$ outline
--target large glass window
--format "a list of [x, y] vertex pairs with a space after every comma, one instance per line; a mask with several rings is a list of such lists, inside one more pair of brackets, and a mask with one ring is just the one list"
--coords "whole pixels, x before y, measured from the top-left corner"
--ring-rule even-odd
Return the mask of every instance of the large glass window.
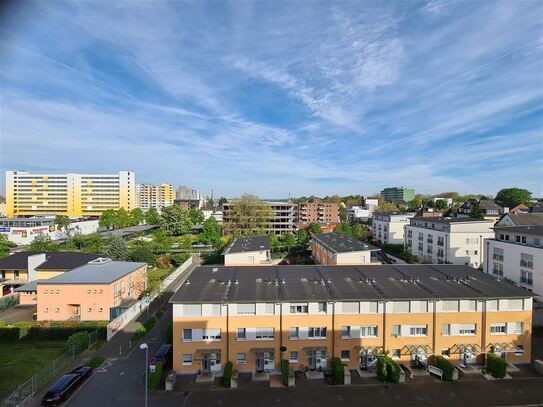
[[192, 329], [183, 329], [183, 341], [190, 342], [188, 341], [192, 341]]

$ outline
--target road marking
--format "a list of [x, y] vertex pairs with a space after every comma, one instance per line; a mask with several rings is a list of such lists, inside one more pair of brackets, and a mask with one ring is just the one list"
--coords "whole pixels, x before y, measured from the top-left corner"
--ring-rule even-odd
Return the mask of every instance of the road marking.
[[122, 371], [121, 373], [120, 371], [120, 376], [124, 375], [124, 371]]
[[107, 359], [102, 365], [102, 366], [95, 370], [96, 373], [108, 373], [107, 368], [111, 367], [113, 364], [111, 360]]

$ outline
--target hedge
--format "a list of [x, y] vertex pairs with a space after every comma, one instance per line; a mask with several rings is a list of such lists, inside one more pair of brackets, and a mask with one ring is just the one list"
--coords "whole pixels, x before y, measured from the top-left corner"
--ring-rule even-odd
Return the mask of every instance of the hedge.
[[398, 364], [393, 360], [389, 357], [384, 355], [378, 357], [377, 364], [377, 373], [378, 377], [382, 382], [399, 383], [400, 375], [400, 368]]
[[22, 340], [36, 341], [40, 340], [66, 340], [73, 334], [81, 331], [85, 331], [89, 332], [97, 330], [98, 334], [98, 339], [106, 339], [107, 333], [107, 321], [88, 322], [62, 321], [54, 322], [50, 321], [48, 322], [18, 322], [12, 325], [0, 326], [0, 342], [12, 342]]
[[289, 361], [287, 360], [282, 360], [281, 366], [282, 376], [282, 382], [284, 386], [288, 386], [289, 370]]
[[495, 378], [504, 378], [506, 375], [507, 362], [498, 356], [492, 353], [486, 353], [486, 371], [491, 374]]
[[344, 384], [344, 368], [340, 358], [338, 357], [333, 357], [331, 360], [331, 365], [333, 374], [333, 378], [334, 384]]
[[74, 347], [77, 354], [87, 348], [89, 344], [89, 340], [90, 334], [86, 331], [80, 331], [82, 332], [77, 332], [71, 335], [68, 339], [65, 344], [65, 350], [72, 350]]
[[435, 366], [443, 371], [442, 380], [447, 381], [452, 381], [453, 379], [453, 373], [455, 368], [453, 364], [447, 359], [440, 355], [436, 355], [435, 358]]
[[105, 358], [101, 356], [96, 356], [92, 358], [86, 363], [86, 366], [88, 366], [94, 369], [95, 369], [102, 365], [102, 364], [105, 360]]
[[149, 374], [148, 383], [149, 387], [149, 391], [156, 391], [161, 384], [161, 383], [163, 376], [163, 366], [162, 362], [158, 362], [155, 366], [155, 371]]
[[132, 338], [132, 339], [137, 341], [138, 340], [142, 338], [154, 327], [156, 323], [156, 320], [153, 316], [146, 321], [142, 324], [142, 326], [138, 328]]
[[233, 373], [233, 366], [232, 362], [228, 361], [225, 365], [223, 376], [223, 386], [227, 388], [231, 387], [231, 380]]

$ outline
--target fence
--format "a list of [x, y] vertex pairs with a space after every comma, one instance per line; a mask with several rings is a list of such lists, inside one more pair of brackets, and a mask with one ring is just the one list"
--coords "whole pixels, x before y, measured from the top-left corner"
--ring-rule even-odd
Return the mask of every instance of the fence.
[[89, 340], [87, 346], [80, 348], [72, 347], [72, 349], [64, 352], [44, 368], [35, 374], [0, 402], [0, 407], [17, 407], [21, 406], [30, 398], [46, 386], [60, 372], [75, 360], [78, 354], [94, 345], [98, 341], [99, 337], [98, 330], [89, 331]]
[[0, 301], [0, 311], [2, 311], [10, 308], [15, 306], [15, 305], [19, 304], [19, 293], [15, 293], [5, 297], [1, 300]]
[[157, 298], [169, 285], [186, 271], [193, 263], [193, 257], [189, 257], [186, 261], [167, 277], [162, 282], [159, 287], [148, 296], [138, 301], [128, 308], [120, 315], [107, 325], [107, 339], [108, 341], [121, 329], [138, 316], [150, 306], [151, 302]]

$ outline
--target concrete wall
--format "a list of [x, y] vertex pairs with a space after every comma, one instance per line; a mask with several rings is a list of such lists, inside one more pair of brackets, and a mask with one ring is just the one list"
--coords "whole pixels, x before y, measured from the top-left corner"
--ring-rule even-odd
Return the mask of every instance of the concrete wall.
[[224, 256], [224, 262], [226, 266], [234, 266], [257, 265], [270, 265], [271, 256], [270, 251], [264, 250], [259, 251], [237, 253], [229, 253]]

